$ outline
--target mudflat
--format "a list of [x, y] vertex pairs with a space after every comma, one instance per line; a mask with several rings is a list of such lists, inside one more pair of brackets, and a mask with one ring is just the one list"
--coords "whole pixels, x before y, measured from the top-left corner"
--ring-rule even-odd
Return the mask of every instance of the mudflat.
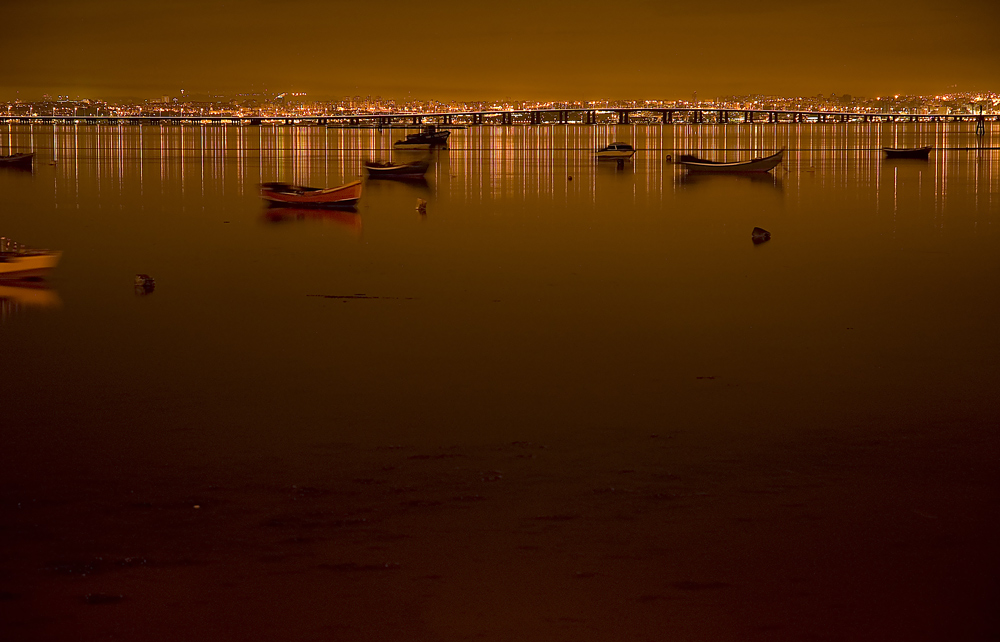
[[753, 639], [888, 640], [992, 639], [1000, 630], [996, 609], [1000, 570], [996, 431], [986, 424], [859, 426], [852, 436], [806, 425], [800, 436], [719, 441], [679, 427], [655, 434], [551, 438], [546, 441], [300, 444], [259, 452], [237, 449], [222, 458], [178, 441], [145, 456], [109, 449], [81, 460], [64, 451], [49, 461], [4, 457], [0, 573], [0, 627], [11, 640], [254, 640], [467, 640]]

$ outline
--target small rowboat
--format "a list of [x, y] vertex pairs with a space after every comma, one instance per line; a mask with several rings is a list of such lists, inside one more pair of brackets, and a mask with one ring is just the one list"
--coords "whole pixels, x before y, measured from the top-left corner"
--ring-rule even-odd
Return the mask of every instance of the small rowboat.
[[884, 147], [883, 150], [887, 159], [901, 158], [914, 159], [928, 159], [933, 146], [926, 146], [917, 148], [894, 148]]
[[61, 256], [61, 252], [45, 250], [19, 250], [17, 251], [0, 251], [0, 279], [10, 279], [15, 280], [19, 279], [40, 278], [57, 265]]
[[777, 166], [782, 160], [783, 150], [779, 150], [776, 154], [748, 161], [732, 162], [719, 162], [701, 159], [691, 155], [681, 155], [678, 162], [690, 172], [767, 172]]
[[327, 188], [320, 188], [292, 185], [280, 182], [261, 183], [261, 197], [272, 206], [317, 207], [344, 208], [354, 207], [360, 198], [362, 191], [362, 182], [358, 180], [337, 187]]
[[31, 167], [34, 154], [32, 153], [17, 153], [19, 154], [5, 155], [0, 155], [0, 166], [11, 166], [24, 168], [27, 167]]
[[614, 142], [596, 152], [597, 160], [608, 159], [614, 160], [625, 159], [629, 159], [634, 155], [636, 151], [630, 144], [622, 142]]
[[423, 160], [402, 164], [384, 161], [370, 161], [363, 164], [368, 174], [369, 178], [384, 178], [413, 179], [422, 178], [426, 172], [429, 166], [429, 160]]

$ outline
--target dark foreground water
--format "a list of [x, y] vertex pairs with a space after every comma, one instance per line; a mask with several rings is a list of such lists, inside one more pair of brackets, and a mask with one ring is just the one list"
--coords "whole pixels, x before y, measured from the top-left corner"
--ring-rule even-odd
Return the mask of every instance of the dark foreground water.
[[[454, 131], [450, 150], [436, 153], [425, 183], [367, 181], [357, 213], [265, 209], [256, 185], [273, 179], [325, 187], [360, 178], [363, 159], [421, 157], [390, 150], [402, 132], [283, 127], [6, 127], [0, 130], [0, 152], [35, 150], [34, 172], [0, 171], [0, 235], [65, 253], [44, 289], [0, 285], [0, 417], [4, 446], [0, 459], [0, 625], [19, 639], [341, 639], [946, 639], [980, 639], [1000, 634], [994, 608], [1000, 593], [998, 450], [1000, 362], [1000, 152], [995, 128], [977, 140], [970, 125], [813, 125], [481, 128]], [[693, 150], [709, 158], [737, 160], [786, 147], [784, 163], [767, 176], [688, 176], [670, 159]], [[641, 149], [624, 167], [594, 161], [593, 150], [616, 139]], [[927, 161], [883, 161], [880, 146], [935, 145]], [[156, 290], [141, 296], [132, 287], [137, 272], [155, 277]], [[773, 240], [754, 246], [753, 227], [769, 229]]]

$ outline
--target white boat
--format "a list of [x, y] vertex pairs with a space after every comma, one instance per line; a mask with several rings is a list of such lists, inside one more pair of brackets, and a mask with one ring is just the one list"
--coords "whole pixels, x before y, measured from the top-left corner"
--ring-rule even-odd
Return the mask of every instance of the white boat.
[[777, 166], [782, 160], [783, 150], [779, 150], [776, 154], [765, 157], [748, 161], [730, 162], [720, 162], [702, 159], [689, 155], [681, 155], [678, 162], [690, 172], [720, 172], [724, 173], [735, 172], [767, 172]]
[[618, 160], [619, 159], [629, 159], [634, 155], [636, 150], [629, 143], [619, 142], [614, 142], [597, 151], [596, 155], [599, 160], [604, 159]]
[[0, 279], [15, 279], [38, 278], [43, 276], [57, 265], [61, 256], [61, 252], [44, 250], [25, 250], [14, 252], [0, 252]]
[[62, 252], [46, 250], [26, 248], [5, 237], [0, 237], [0, 279], [18, 279], [37, 278], [43, 276], [57, 265]]

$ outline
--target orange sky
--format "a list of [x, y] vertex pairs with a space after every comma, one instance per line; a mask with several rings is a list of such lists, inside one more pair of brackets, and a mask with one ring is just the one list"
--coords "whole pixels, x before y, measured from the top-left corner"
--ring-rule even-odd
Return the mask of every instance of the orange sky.
[[167, 0], [155, 3], [117, 0], [36, 0], [32, 3], [3, 1], [2, 40], [8, 53], [0, 70], [0, 100], [38, 98], [44, 93], [91, 97], [176, 95], [182, 87], [191, 93], [232, 93], [239, 90], [304, 91], [316, 98], [362, 95], [447, 99], [498, 99], [688, 98], [696, 90], [701, 98], [749, 92], [789, 95], [841, 92], [867, 96], [897, 93], [926, 94], [970, 90], [1000, 90], [1000, 3], [986, 0], [784, 1], [711, 0], [609, 2], [605, 1], [460, 3], [452, 0], [331, 2], [323, 0]]

